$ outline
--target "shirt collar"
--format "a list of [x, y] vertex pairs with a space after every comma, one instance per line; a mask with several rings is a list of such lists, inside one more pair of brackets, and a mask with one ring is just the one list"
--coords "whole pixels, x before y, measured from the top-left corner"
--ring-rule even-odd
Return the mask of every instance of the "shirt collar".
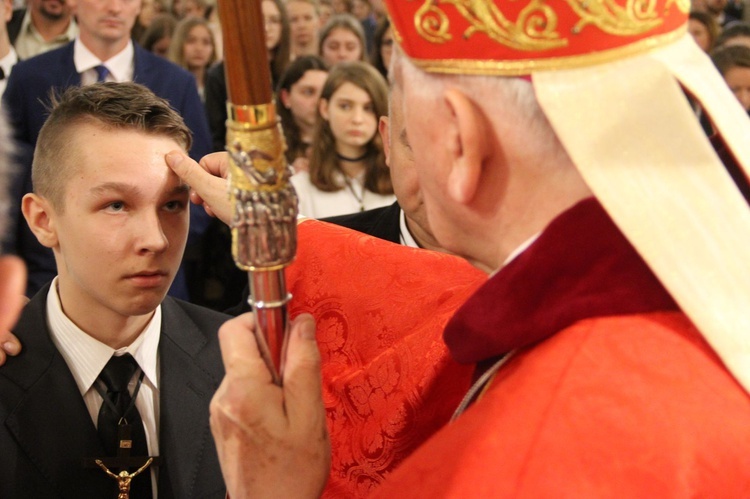
[[134, 72], [134, 49], [132, 40], [130, 40], [124, 49], [120, 52], [106, 61], [102, 61], [96, 56], [80, 41], [80, 37], [76, 37], [74, 44], [74, 62], [77, 72], [80, 74], [97, 66], [103, 64], [107, 67], [113, 79], [118, 82], [128, 81], [132, 81]]
[[73, 323], [63, 312], [57, 289], [58, 276], [54, 278], [47, 296], [47, 314], [51, 338], [70, 370], [82, 396], [89, 390], [113, 354], [121, 355], [127, 353], [132, 355], [151, 384], [158, 389], [157, 378], [157, 356], [161, 325], [161, 306], [157, 307], [153, 316], [141, 334], [128, 346], [116, 350], [90, 336]]
[[404, 210], [400, 208], [399, 213], [400, 239], [401, 244], [408, 247], [416, 248], [420, 247], [410, 232], [406, 223]]
[[2, 58], [0, 58], [0, 66], [5, 74], [7, 79], [13, 67], [18, 61], [17, 53], [12, 45], [8, 54]]

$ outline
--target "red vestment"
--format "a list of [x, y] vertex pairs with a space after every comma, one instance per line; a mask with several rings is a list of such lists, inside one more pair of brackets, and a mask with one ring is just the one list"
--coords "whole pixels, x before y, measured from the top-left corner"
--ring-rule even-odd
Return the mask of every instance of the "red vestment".
[[454, 422], [442, 429], [400, 466], [373, 495], [383, 497], [750, 497], [750, 397], [735, 381], [594, 199], [576, 205], [552, 222], [533, 245], [480, 288], [456, 314], [446, 329], [446, 342], [459, 360], [484, 366], [507, 351], [517, 351], [498, 372], [481, 398]]
[[435, 252], [404, 247], [332, 225], [312, 220], [299, 225], [299, 248], [295, 262], [287, 271], [287, 284], [294, 297], [289, 307], [292, 318], [305, 311], [316, 318], [318, 342], [323, 362], [323, 392], [332, 447], [332, 469], [324, 496], [348, 498], [365, 496], [406, 457], [447, 422], [470, 384], [473, 366], [459, 364], [452, 359], [442, 339], [443, 328], [454, 312], [486, 279], [486, 275], [459, 258]]

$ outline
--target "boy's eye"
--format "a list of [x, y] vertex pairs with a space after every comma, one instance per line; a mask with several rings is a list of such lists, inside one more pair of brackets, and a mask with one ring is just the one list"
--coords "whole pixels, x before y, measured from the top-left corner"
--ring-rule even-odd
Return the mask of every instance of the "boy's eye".
[[181, 210], [184, 208], [185, 204], [184, 202], [177, 200], [172, 200], [174, 201], [170, 201], [165, 204], [165, 209], [168, 211], [172, 212], [176, 212]]
[[106, 207], [107, 209], [111, 211], [120, 211], [124, 210], [125, 206], [124, 202], [120, 201], [110, 202]]

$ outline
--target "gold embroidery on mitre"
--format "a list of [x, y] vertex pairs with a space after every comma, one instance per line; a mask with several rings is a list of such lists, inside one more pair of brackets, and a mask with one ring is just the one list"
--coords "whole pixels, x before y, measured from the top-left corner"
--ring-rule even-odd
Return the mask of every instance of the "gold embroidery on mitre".
[[676, 4], [679, 10], [684, 14], [688, 14], [691, 9], [691, 0], [667, 0], [665, 7], [667, 11], [672, 4]]
[[477, 32], [481, 32], [503, 45], [522, 50], [539, 50], [555, 48], [568, 44], [555, 30], [557, 26], [557, 14], [541, 0], [533, 0], [523, 9], [515, 23], [508, 20], [491, 0], [427, 0], [416, 12], [414, 21], [417, 32], [426, 40], [435, 43], [443, 43], [452, 39], [449, 29], [449, 18], [435, 3], [452, 4], [471, 25], [462, 36], [467, 39]]
[[656, 6], [657, 0], [628, 0], [624, 7], [618, 4], [613, 0], [565, 0], [580, 18], [580, 20], [573, 29], [573, 33], [579, 33], [587, 24], [593, 24], [606, 33], [619, 36], [630, 36], [642, 34], [658, 26], [662, 23], [656, 12]]
[[492, 60], [458, 59], [410, 59], [413, 64], [428, 73], [482, 75], [508, 76], [528, 75], [538, 71], [546, 71], [576, 68], [611, 62], [643, 53], [668, 44], [672, 43], [679, 38], [687, 35], [686, 25], [684, 25], [671, 32], [651, 37], [620, 47], [586, 54], [546, 59]]
[[414, 20], [416, 31], [424, 38], [428, 41], [434, 43], [442, 43], [451, 39], [453, 37], [448, 33], [449, 23], [448, 16], [434, 5], [433, 0], [427, 0], [416, 12]]
[[[520, 13], [515, 23], [506, 18], [492, 0], [426, 0], [415, 13], [414, 24], [418, 34], [430, 43], [444, 43], [452, 39], [449, 16], [439, 7], [444, 4], [452, 4], [470, 25], [462, 36], [467, 39], [479, 31], [497, 42], [514, 49], [525, 50], [545, 50], [566, 46], [569, 41], [557, 33], [558, 13], [542, 0], [532, 0]], [[644, 34], [663, 23], [656, 10], [658, 0], [628, 0], [623, 7], [614, 0], [564, 0], [580, 19], [572, 29], [573, 34], [579, 33], [586, 25], [594, 25], [604, 32], [616, 36], [632, 36]], [[689, 5], [690, 0], [668, 0], [665, 10], [675, 3], [679, 10], [684, 12], [685, 5]]]

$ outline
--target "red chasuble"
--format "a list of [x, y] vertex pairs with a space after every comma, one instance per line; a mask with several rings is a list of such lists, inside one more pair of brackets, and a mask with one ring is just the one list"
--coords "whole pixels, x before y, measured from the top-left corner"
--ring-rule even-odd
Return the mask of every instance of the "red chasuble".
[[372, 496], [385, 498], [486, 497], [540, 498], [553, 497], [750, 497], [750, 397], [735, 381], [594, 199], [582, 202], [555, 219], [530, 248], [493, 277], [460, 309], [447, 327], [445, 337], [453, 353], [464, 362], [486, 364], [506, 351], [517, 351], [497, 373], [482, 397], [454, 422], [439, 431], [395, 471]]
[[322, 354], [324, 398], [332, 447], [332, 469], [324, 496], [345, 498], [364, 497], [405, 458], [448, 421], [470, 384], [473, 366], [459, 364], [452, 360], [442, 339], [444, 325], [459, 307], [488, 277], [459, 258], [439, 253], [400, 246], [326, 223], [310, 220], [299, 225], [299, 249], [295, 262], [287, 271], [287, 284], [294, 297], [289, 310], [292, 317], [304, 312], [311, 313], [316, 319], [318, 343]]

